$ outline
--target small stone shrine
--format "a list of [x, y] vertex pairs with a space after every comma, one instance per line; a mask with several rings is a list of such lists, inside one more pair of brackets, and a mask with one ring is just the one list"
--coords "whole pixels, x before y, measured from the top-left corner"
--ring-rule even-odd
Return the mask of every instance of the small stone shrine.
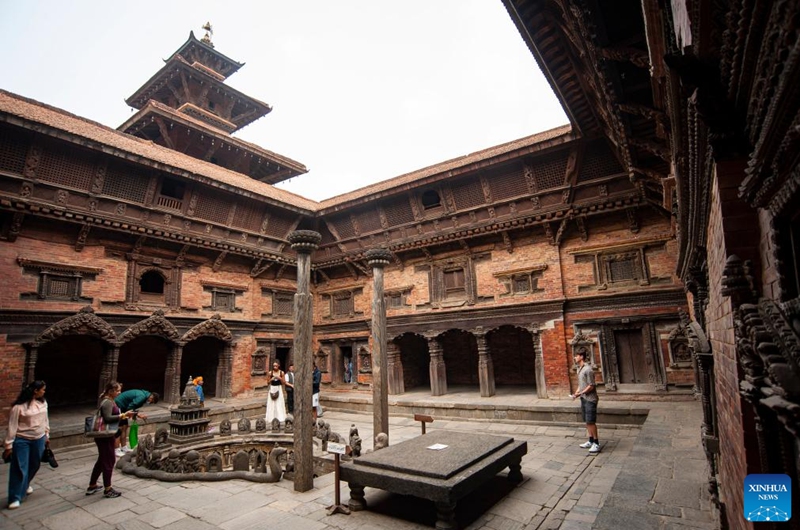
[[170, 409], [171, 416], [169, 422], [170, 427], [169, 442], [178, 444], [191, 443], [212, 439], [213, 435], [208, 432], [209, 419], [208, 414], [209, 409], [200, 404], [199, 397], [190, 377], [186, 385], [178, 406]]

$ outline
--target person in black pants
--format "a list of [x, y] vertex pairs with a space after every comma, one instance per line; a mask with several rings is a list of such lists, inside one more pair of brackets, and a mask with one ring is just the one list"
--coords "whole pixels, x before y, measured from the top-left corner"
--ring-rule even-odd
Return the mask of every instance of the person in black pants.
[[[89, 486], [86, 491], [86, 495], [92, 495], [102, 490], [104, 491], [104, 497], [111, 498], [119, 497], [121, 493], [113, 488], [111, 482], [113, 469], [116, 462], [115, 447], [115, 437], [99, 437], [94, 439], [98, 449], [98, 458], [91, 473]], [[103, 393], [100, 397], [100, 410], [105, 424], [117, 423], [122, 419], [133, 417], [133, 412], [120, 413], [119, 407], [115, 404], [114, 399], [120, 394], [122, 386], [116, 380], [107, 384]], [[103, 486], [99, 486], [97, 482], [102, 473], [103, 479]]]

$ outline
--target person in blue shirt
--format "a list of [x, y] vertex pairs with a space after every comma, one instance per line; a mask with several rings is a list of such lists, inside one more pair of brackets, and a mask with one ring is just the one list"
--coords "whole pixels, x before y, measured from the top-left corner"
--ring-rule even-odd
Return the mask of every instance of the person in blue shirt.
[[198, 395], [198, 398], [201, 406], [205, 405], [204, 404], [203, 377], [199, 376], [193, 379], [193, 384], [195, 385], [195, 389]]
[[[160, 398], [158, 393], [140, 389], [131, 389], [120, 393], [114, 398], [114, 402], [122, 412], [132, 412], [130, 416], [136, 418], [147, 419], [147, 415], [138, 412], [138, 409], [149, 403], [157, 403]], [[130, 447], [127, 445], [128, 423], [127, 418], [119, 421], [120, 428], [116, 435], [117, 443], [116, 456], [121, 456], [130, 451]]]

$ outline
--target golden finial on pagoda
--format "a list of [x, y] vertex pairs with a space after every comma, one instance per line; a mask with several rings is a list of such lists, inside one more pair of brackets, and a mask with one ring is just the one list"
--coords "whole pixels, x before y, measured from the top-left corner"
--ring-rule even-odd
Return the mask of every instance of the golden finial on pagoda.
[[213, 30], [212, 26], [210, 22], [206, 22], [202, 27], [203, 30], [205, 30], [205, 34], [201, 40], [206, 44], [214, 48], [211, 38], [213, 35]]

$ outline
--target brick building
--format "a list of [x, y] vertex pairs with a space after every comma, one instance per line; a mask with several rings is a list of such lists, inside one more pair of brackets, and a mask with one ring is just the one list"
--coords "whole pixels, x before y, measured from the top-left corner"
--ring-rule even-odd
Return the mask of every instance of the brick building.
[[[387, 355], [395, 393], [418, 386], [440, 395], [455, 385], [490, 395], [495, 385], [510, 385], [548, 399], [569, 394], [573, 350], [588, 349], [601, 377], [602, 393], [667, 395], [695, 390], [702, 396], [705, 417], [700, 436], [709, 458], [710, 482], [724, 524], [744, 529], [742, 482], [748, 472], [796, 473], [798, 388], [798, 141], [798, 7], [784, 1], [772, 4], [633, 1], [504, 0], [510, 15], [563, 105], [571, 124], [442, 163], [318, 203], [277, 189], [270, 185], [305, 171], [304, 165], [230, 136], [232, 132], [269, 112], [269, 105], [228, 88], [223, 81], [242, 66], [193, 36], [127, 102], [139, 111], [117, 131], [13, 94], [0, 92], [0, 263], [7, 287], [0, 293], [0, 373], [11, 383], [0, 387], [0, 399], [9, 402], [25, 380], [45, 378], [53, 407], [92, 401], [100, 384], [110, 378], [162, 392], [172, 401], [188, 375], [204, 375], [210, 396], [241, 395], [262, 387], [270, 359], [291, 360], [294, 256], [285, 239], [295, 229], [320, 232], [322, 245], [313, 253], [314, 353], [328, 387], [368, 387], [371, 379], [370, 308], [372, 283], [364, 252], [377, 246], [389, 249], [394, 260], [385, 273], [388, 336]], [[491, 364], [491, 385], [480, 386], [478, 364]], [[345, 366], [352, 363], [356, 382], [346, 383]]]

